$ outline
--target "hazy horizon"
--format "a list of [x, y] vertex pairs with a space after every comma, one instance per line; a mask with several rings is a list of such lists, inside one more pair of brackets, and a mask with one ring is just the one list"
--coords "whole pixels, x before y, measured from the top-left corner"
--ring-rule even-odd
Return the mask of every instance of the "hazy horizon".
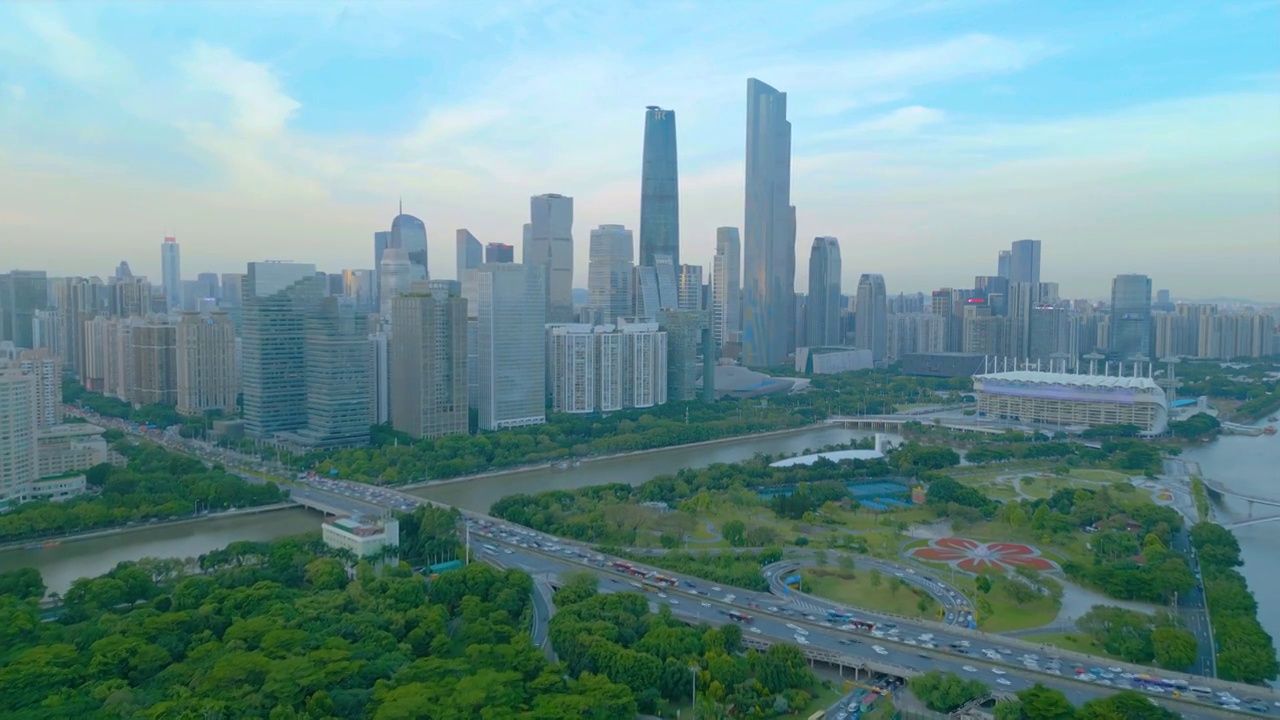
[[996, 273], [996, 253], [1021, 237], [1043, 240], [1042, 280], [1059, 282], [1064, 297], [1106, 298], [1114, 274], [1142, 272], [1175, 296], [1280, 301], [1280, 39], [1280, 3], [1269, 0], [1098, 7], [1043, 3], [866, 0], [858, 3], [736, 3], [734, 14], [689, 2], [585, 4], [531, 0], [505, 3], [8, 3], [0, 8], [0, 267], [106, 277], [121, 260], [158, 281], [160, 239], [173, 234], [181, 244], [183, 274], [243, 272], [246, 261], [278, 258], [310, 262], [327, 271], [372, 267], [372, 232], [388, 228], [399, 200], [427, 225], [432, 276], [453, 277], [455, 228], [469, 228], [481, 242], [519, 243], [531, 195], [555, 191], [575, 198], [575, 286], [586, 287], [588, 231], [615, 222], [638, 232], [644, 106], [657, 104], [678, 113], [682, 260], [710, 267], [716, 226], [742, 226], [746, 78], [755, 76], [787, 93], [793, 139], [792, 197], [798, 216], [796, 288], [806, 286], [808, 247], [816, 235], [840, 238], [846, 295], [863, 272], [883, 273], [890, 295], [972, 283], [972, 275]]

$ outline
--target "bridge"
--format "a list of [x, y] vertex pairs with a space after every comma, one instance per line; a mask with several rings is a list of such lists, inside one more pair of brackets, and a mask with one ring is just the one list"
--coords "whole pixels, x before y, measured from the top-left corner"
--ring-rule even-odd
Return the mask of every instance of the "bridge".
[[[845, 668], [853, 671], [855, 681], [862, 673], [888, 675], [907, 679], [922, 674], [918, 670], [894, 664], [879, 662], [871, 659], [852, 656], [827, 650], [817, 649], [801, 645], [801, 652], [811, 665], [820, 662], [837, 667], [842, 678]], [[743, 635], [742, 642], [744, 647], [762, 652], [767, 650], [775, 641]]]
[[1280, 508], [1280, 500], [1259, 497], [1229, 489], [1219, 481], [1211, 480], [1204, 480], [1206, 487], [1219, 495], [1246, 501], [1248, 505], [1248, 518], [1239, 521], [1219, 523], [1225, 528], [1233, 529], [1278, 521], [1280, 521], [1280, 515], [1253, 517], [1254, 506], [1259, 505]]
[[1012, 426], [989, 426], [968, 422], [945, 421], [941, 418], [924, 415], [857, 415], [855, 416], [833, 416], [826, 420], [826, 424], [836, 424], [852, 429], [901, 433], [905, 425], [911, 423], [919, 423], [961, 432], [972, 432], [996, 435], [1002, 434], [1009, 430]]

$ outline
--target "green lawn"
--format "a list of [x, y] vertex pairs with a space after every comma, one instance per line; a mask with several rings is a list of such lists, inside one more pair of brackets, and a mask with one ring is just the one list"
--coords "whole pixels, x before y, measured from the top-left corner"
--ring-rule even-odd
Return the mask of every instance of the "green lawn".
[[800, 571], [809, 583], [811, 593], [852, 607], [913, 617], [936, 620], [941, 609], [933, 598], [925, 595], [928, 600], [928, 609], [922, 614], [917, 606], [919, 595], [908, 585], [895, 592], [891, 589], [890, 576], [883, 576], [879, 587], [872, 587], [870, 570], [857, 569], [852, 579], [848, 578], [846, 571], [831, 567], [810, 567]]
[[1094, 468], [1088, 469], [1073, 469], [1070, 476], [1091, 482], [1100, 483], [1129, 482], [1129, 476], [1113, 470]]
[[1048, 633], [1023, 636], [1022, 639], [1028, 642], [1039, 643], [1066, 650], [1115, 659], [1119, 658], [1107, 652], [1099, 645], [1082, 633]]
[[1054, 621], [1061, 607], [1057, 602], [1046, 596], [1020, 604], [1000, 591], [994, 591], [985, 596], [992, 607], [993, 614], [979, 620], [979, 626], [982, 631], [998, 633], [1029, 629], [1045, 626]]

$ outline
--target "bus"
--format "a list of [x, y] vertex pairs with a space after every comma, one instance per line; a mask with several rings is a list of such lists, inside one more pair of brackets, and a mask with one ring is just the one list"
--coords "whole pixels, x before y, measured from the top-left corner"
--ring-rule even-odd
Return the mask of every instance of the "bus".
[[625, 574], [630, 573], [632, 566], [631, 564], [623, 561], [614, 561], [610, 563], [610, 567], [616, 571]]
[[869, 621], [854, 619], [850, 618], [845, 627], [852, 630], [864, 632], [871, 632], [875, 630], [875, 623]]
[[852, 613], [843, 611], [831, 610], [827, 610], [827, 618], [832, 621], [849, 621], [853, 619]]
[[736, 610], [732, 610], [727, 613], [729, 618], [734, 621], [746, 624], [750, 624], [753, 620], [751, 616]]

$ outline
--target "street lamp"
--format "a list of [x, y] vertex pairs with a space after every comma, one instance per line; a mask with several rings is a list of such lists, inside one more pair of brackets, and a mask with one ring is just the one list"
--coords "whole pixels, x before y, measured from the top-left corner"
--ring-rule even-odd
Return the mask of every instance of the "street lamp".
[[696, 711], [696, 704], [697, 690], [696, 686], [698, 667], [696, 666], [690, 666], [693, 680], [691, 714], [693, 720], [696, 720], [697, 716]]

